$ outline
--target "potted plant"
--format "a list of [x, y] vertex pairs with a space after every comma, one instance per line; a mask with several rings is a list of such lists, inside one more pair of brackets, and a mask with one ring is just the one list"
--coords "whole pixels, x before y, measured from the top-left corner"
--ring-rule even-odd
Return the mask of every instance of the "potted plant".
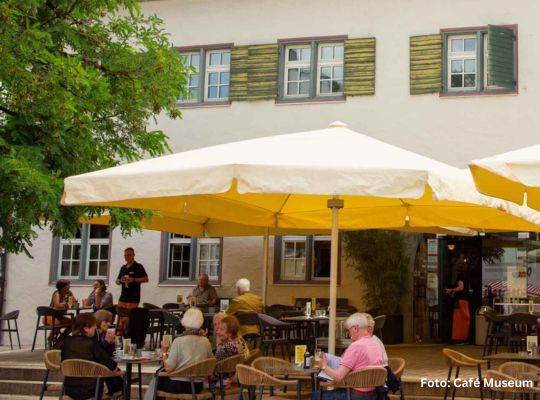
[[366, 230], [362, 231], [348, 232], [344, 234], [344, 246], [346, 254], [352, 267], [358, 271], [357, 278], [362, 280], [365, 286], [362, 296], [365, 303], [374, 317], [384, 314], [387, 316], [383, 331], [383, 338], [385, 343], [401, 343], [403, 339], [403, 318], [399, 306], [409, 289], [409, 259], [406, 248], [405, 238], [402, 232], [378, 230]]

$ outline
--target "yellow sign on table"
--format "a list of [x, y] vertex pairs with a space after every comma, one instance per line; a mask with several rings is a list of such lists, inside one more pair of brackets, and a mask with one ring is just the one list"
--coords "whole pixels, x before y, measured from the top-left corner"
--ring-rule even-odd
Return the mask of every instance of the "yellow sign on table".
[[295, 355], [294, 359], [296, 364], [303, 364], [304, 360], [304, 356], [307, 350], [307, 346], [305, 345], [296, 345], [295, 348]]

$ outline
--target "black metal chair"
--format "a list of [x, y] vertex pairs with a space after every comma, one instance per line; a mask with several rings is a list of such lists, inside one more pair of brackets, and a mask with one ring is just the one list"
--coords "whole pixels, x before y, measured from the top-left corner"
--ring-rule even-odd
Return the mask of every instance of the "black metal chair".
[[261, 334], [260, 338], [261, 344], [261, 349], [267, 356], [271, 347], [272, 349], [272, 356], [275, 357], [275, 350], [277, 345], [280, 345], [282, 357], [286, 353], [290, 362], [291, 354], [290, 350], [291, 338], [291, 332], [294, 328], [295, 324], [278, 320], [266, 314], [258, 314], [260, 325], [260, 330]]
[[158, 306], [151, 303], [146, 303], [146, 302], [142, 304], [142, 307], [146, 309], [152, 309], [152, 310], [156, 309], [161, 310], [161, 307]]
[[159, 309], [149, 309], [148, 312], [149, 320], [149, 324], [147, 332], [150, 336], [150, 349], [154, 349], [159, 346], [165, 330], [164, 321], [163, 310]]
[[526, 313], [514, 313], [506, 316], [506, 322], [509, 326], [508, 345], [511, 352], [517, 352], [521, 350], [526, 350], [526, 337], [533, 334], [536, 335], [537, 318], [535, 315]]
[[[238, 320], [240, 325], [254, 325], [259, 326], [260, 324], [259, 318], [259, 314], [252, 312], [240, 312], [235, 314], [235, 316]], [[261, 334], [251, 333], [243, 336], [246, 341], [251, 344], [251, 348], [259, 348], [258, 344], [260, 340]]]
[[126, 337], [131, 338], [131, 343], [143, 348], [149, 325], [150, 319], [149, 314], [149, 310], [144, 308], [134, 308], [130, 310]]
[[177, 316], [163, 309], [162, 313], [163, 319], [164, 331], [168, 334], [175, 336], [180, 325], [180, 318]]
[[375, 321], [374, 332], [379, 338], [382, 342], [383, 340], [383, 334], [382, 330], [383, 330], [386, 318], [386, 315], [380, 315], [376, 317], [375, 316], [374, 321]]
[[184, 310], [188, 307], [185, 304], [181, 303], [166, 303], [161, 307], [165, 310]]
[[[50, 307], [41, 306], [36, 308], [37, 318], [35, 330], [31, 351], [34, 351], [38, 331], [43, 331], [44, 335], [45, 349], [51, 349], [55, 345], [54, 340], [54, 332], [58, 329], [66, 328], [70, 327], [70, 324], [56, 323], [57, 320], [62, 320], [64, 316], [63, 312]], [[47, 331], [51, 331], [51, 335], [50, 339], [47, 338]], [[48, 324], [47, 321], [50, 317], [51, 324]]]
[[[18, 309], [14, 311], [10, 312], [0, 316], [0, 332], [8, 332], [9, 336], [11, 350], [13, 350], [12, 336], [12, 332], [16, 332], [18, 343], [19, 349], [21, 349], [20, 339], [19, 334], [17, 322], [18, 317], [20, 312]], [[6, 321], [8, 327], [2, 327], [2, 321]], [[16, 327], [12, 328], [11, 324], [12, 320]]]
[[503, 345], [507, 335], [505, 327], [507, 316], [499, 314], [492, 310], [487, 309], [483, 314], [486, 321], [487, 322], [486, 335], [483, 349], [482, 358], [492, 354], [494, 345], [495, 347], [495, 354], [497, 353], [499, 345]]

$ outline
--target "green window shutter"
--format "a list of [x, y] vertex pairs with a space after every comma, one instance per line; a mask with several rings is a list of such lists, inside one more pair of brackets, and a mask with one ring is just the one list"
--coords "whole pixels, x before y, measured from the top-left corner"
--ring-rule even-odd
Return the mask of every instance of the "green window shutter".
[[277, 95], [278, 83], [278, 61], [279, 57], [277, 44], [269, 44], [265, 45], [253, 45], [248, 47], [248, 89], [247, 100], [256, 100], [275, 99]]
[[442, 38], [439, 33], [434, 35], [427, 35], [410, 37], [410, 94], [414, 94], [437, 93], [441, 91], [442, 65]]
[[375, 38], [366, 38], [362, 39], [353, 39], [345, 40], [344, 45], [344, 95], [348, 96], [363, 95], [373, 95], [375, 92], [375, 58], [376, 42]]
[[487, 80], [488, 86], [494, 86], [512, 89], [515, 87], [515, 67], [514, 62], [515, 58], [514, 49], [514, 30], [497, 26], [488, 25], [488, 51], [487, 74]]
[[231, 51], [231, 64], [230, 71], [231, 69], [230, 86], [230, 101], [238, 101], [247, 100], [248, 96], [248, 46], [234, 46]]

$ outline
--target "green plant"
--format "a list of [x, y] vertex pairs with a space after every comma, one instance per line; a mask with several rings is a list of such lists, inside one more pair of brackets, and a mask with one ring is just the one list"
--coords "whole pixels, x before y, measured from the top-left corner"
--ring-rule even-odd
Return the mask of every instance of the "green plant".
[[362, 296], [365, 303], [371, 309], [375, 309], [380, 313], [392, 315], [396, 313], [400, 303], [408, 291], [408, 274], [409, 258], [406, 251], [405, 239], [402, 233], [394, 231], [372, 230], [345, 232], [344, 239], [345, 252], [353, 266], [358, 272], [357, 278], [362, 280], [365, 286]]

